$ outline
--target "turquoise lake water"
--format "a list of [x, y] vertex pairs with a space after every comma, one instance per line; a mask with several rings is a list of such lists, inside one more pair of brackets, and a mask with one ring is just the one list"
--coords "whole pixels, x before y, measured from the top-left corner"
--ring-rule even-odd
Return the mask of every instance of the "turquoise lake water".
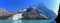
[[0, 23], [57, 23], [55, 21], [51, 20], [0, 20]]

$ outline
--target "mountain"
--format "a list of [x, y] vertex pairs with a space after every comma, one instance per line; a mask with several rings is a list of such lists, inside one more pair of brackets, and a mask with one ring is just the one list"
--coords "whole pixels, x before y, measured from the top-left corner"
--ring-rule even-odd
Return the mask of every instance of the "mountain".
[[43, 14], [49, 18], [50, 19], [55, 19], [56, 18], [56, 14], [51, 10], [46, 7], [43, 3], [39, 3], [37, 6], [37, 11], [38, 9], [39, 13]]
[[38, 10], [34, 8], [29, 7], [28, 9], [27, 7], [27, 11], [25, 13], [24, 12], [22, 16], [25, 17], [22, 19], [25, 19], [28, 20], [26, 19], [31, 20], [46, 20], [47, 19], [45, 15], [44, 17], [42, 13], [41, 15]]

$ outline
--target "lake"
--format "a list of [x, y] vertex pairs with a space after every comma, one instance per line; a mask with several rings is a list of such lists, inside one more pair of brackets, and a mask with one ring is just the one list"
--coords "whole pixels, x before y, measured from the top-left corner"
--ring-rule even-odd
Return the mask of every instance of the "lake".
[[0, 23], [56, 23], [56, 21], [52, 20], [0, 20]]

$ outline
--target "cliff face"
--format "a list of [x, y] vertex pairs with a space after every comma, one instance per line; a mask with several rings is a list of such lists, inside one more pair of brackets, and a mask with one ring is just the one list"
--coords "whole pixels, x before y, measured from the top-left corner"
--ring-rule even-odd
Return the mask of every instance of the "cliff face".
[[37, 9], [31, 9], [33, 10], [28, 10], [24, 13], [23, 17], [26, 19], [36, 19], [39, 15], [36, 10]]
[[5, 16], [7, 12], [5, 9], [1, 8], [0, 9], [0, 16]]
[[[44, 14], [41, 15], [37, 9], [29, 8], [28, 8], [26, 12], [21, 16], [25, 17], [22, 19], [31, 20], [33, 19], [34, 21], [35, 19], [39, 20], [43, 20], [48, 19], [43, 16], [42, 15]], [[29, 9], [29, 10], [28, 11], [28, 9]]]
[[1, 8], [0, 9], [0, 20], [3, 20], [8, 18], [7, 13], [7, 11], [5, 9]]
[[56, 14], [51, 10], [46, 7], [43, 3], [41, 3], [37, 5], [37, 9], [40, 13], [45, 15], [46, 16], [50, 19], [55, 19], [56, 18]]

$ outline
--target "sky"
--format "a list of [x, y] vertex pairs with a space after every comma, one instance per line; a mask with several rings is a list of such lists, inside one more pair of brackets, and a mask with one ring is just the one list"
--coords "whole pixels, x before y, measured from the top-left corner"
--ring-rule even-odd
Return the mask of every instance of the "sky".
[[53, 11], [57, 14], [58, 8], [59, 8], [59, 4], [60, 0], [0, 0], [0, 8], [3, 8], [7, 10], [7, 11], [11, 10], [15, 11], [19, 9], [29, 7], [27, 6], [32, 6], [36, 5], [41, 2], [42, 3], [49, 9]]

